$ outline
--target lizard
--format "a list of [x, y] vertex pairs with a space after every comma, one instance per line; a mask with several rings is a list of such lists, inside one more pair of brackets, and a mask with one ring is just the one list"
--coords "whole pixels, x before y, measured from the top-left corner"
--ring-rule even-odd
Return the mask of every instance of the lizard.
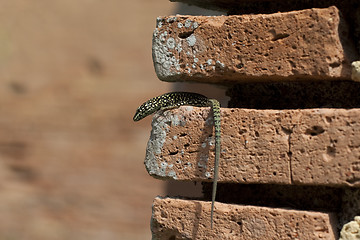
[[150, 99], [137, 108], [136, 112], [133, 118], [134, 121], [138, 121], [155, 112], [161, 110], [166, 110], [179, 107], [183, 105], [187, 105], [199, 107], [211, 107], [213, 114], [215, 133], [215, 158], [213, 180], [212, 194], [211, 205], [211, 230], [213, 227], [213, 221], [215, 200], [216, 196], [219, 167], [221, 135], [220, 103], [215, 99], [210, 99], [203, 95], [195, 93], [187, 92], [169, 92], [151, 99]]

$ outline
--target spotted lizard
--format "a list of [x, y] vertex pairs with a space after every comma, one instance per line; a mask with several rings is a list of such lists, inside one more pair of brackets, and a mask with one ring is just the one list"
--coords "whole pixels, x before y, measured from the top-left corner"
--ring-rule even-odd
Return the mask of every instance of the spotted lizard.
[[136, 112], [133, 118], [134, 121], [138, 121], [155, 112], [161, 110], [166, 110], [178, 107], [184, 105], [189, 105], [199, 107], [205, 107], [210, 106], [212, 110], [213, 114], [215, 133], [215, 159], [213, 181], [212, 195], [211, 210], [211, 228], [213, 227], [213, 223], [214, 207], [216, 195], [217, 188], [218, 174], [220, 154], [221, 123], [220, 116], [220, 103], [215, 99], [210, 99], [200, 94], [187, 92], [170, 92], [151, 99], [147, 101], [137, 108]]

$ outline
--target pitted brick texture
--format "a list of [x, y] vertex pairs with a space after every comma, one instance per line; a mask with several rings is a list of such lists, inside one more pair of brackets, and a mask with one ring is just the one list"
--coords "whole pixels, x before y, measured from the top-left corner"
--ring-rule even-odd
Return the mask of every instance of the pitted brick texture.
[[348, 28], [342, 19], [336, 6], [323, 9], [311, 9], [282, 13], [254, 15], [210, 16], [174, 16], [158, 18], [153, 38], [153, 57], [156, 73], [161, 80], [168, 81], [190, 81], [217, 82], [223, 84], [227, 82], [239, 82], [277, 80], [287, 81], [328, 80], [351, 79], [351, 62], [358, 59], [355, 48], [348, 38]]
[[334, 231], [335, 222], [333, 221], [334, 215], [329, 213], [291, 210], [273, 208], [235, 205], [219, 203], [215, 204], [214, 229], [210, 229], [210, 202], [196, 201], [191, 201], [167, 198], [163, 199], [159, 198], [155, 198], [153, 205], [153, 211], [151, 228], [154, 239], [192, 239], [196, 240], [205, 239], [234, 239], [238, 240], [253, 239], [328, 239], [326, 240], [336, 239]]
[[[255, 183], [301, 184], [337, 186], [360, 186], [360, 109], [325, 109], [281, 110], [262, 110], [221, 108], [222, 124], [222, 134], [219, 181], [224, 182]], [[156, 114], [153, 119], [153, 129], [148, 145], [145, 163], [150, 175], [161, 178], [172, 178], [177, 180], [212, 181], [214, 158], [214, 144], [212, 119], [209, 108], [181, 107], [180, 108]]]
[[312, 110], [305, 110], [300, 114], [293, 114], [292, 121], [294, 125], [293, 132], [291, 136], [292, 168], [292, 174], [294, 183], [324, 184], [330, 184], [353, 185], [360, 186], [360, 109], [347, 110], [337, 109], [316, 109]]

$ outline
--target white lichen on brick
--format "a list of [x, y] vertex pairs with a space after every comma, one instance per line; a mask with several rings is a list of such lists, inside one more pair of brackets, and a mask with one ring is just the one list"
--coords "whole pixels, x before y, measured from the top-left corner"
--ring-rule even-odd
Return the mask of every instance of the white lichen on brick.
[[185, 22], [184, 26], [187, 28], [191, 28], [194, 29], [198, 28], [199, 24], [195, 21], [193, 21], [189, 19], [188, 18]]
[[176, 180], [177, 178], [176, 172], [173, 170], [172, 171], [173, 165], [174, 164], [170, 164], [167, 166], [169, 170], [168, 171], [167, 176], [171, 178]]
[[[180, 121], [179, 116], [175, 115], [176, 116], [172, 116], [171, 120], [171, 124], [174, 126], [178, 126], [181, 125], [181, 119]], [[167, 114], [166, 116], [168, 116]]]
[[169, 171], [168, 176], [169, 177], [175, 180], [177, 179], [176, 172], [174, 170], [170, 170], [172, 171]]
[[175, 41], [175, 39], [170, 37], [170, 38], [167, 39], [167, 47], [170, 49], [174, 49], [176, 44]]
[[167, 20], [168, 23], [171, 23], [177, 21], [177, 17], [175, 16], [173, 17], [169, 17]]
[[[165, 141], [167, 133], [169, 129], [169, 124], [170, 124], [167, 120], [167, 118], [157, 113], [153, 116], [151, 135], [147, 145], [145, 161], [145, 166], [150, 175], [155, 175], [161, 177], [167, 177], [167, 167], [168, 167], [166, 162], [162, 162], [158, 164], [156, 156], [161, 154], [162, 148]], [[171, 177], [174, 178], [173, 174]]]
[[156, 20], [156, 26], [157, 28], [161, 28], [162, 26], [162, 20], [159, 16]]
[[163, 121], [159, 121], [157, 120], [161, 117], [157, 115], [156, 114], [153, 118], [151, 135], [147, 145], [146, 152], [145, 162], [145, 166], [150, 175], [156, 175], [161, 174], [161, 167], [156, 160], [155, 156], [161, 154], [161, 152], [166, 136], [166, 131], [163, 125], [164, 123]]
[[[162, 79], [178, 75], [180, 72], [180, 68], [179, 59], [176, 58], [177, 54], [176, 52], [182, 51], [181, 43], [176, 39], [172, 37], [168, 36], [168, 31], [159, 31], [160, 27], [158, 27], [154, 30], [153, 37], [153, 41], [152, 48], [153, 58], [155, 70], [159, 78]], [[157, 19], [157, 26], [163, 26], [162, 25], [162, 19]], [[170, 22], [174, 20], [175, 22], [176, 18], [170, 20]], [[169, 22], [169, 19], [166, 20]]]
[[194, 34], [191, 34], [190, 36], [186, 38], [186, 40], [189, 46], [194, 46], [196, 43], [196, 38]]
[[215, 143], [215, 138], [213, 137], [209, 137], [205, 140], [208, 141], [209, 146], [213, 146]]
[[193, 106], [183, 106], [178, 109], [183, 110], [187, 112], [191, 112], [195, 109], [194, 108]]
[[[155, 69], [157, 76], [161, 79], [170, 81], [178, 79], [176, 77], [182, 74], [182, 71], [187, 70], [190, 74], [189, 68], [185, 69], [181, 69], [180, 60], [180, 54], [183, 49], [183, 44], [185, 45], [184, 47], [187, 48], [195, 46], [197, 39], [193, 33], [185, 39], [183, 39], [178, 36], [173, 34], [168, 33], [173, 30], [171, 28], [174, 26], [170, 24], [174, 23], [178, 28], [183, 28], [185, 23], [187, 28], [191, 28], [193, 29], [197, 28], [199, 24], [195, 22], [189, 20], [184, 23], [180, 21], [177, 17], [170, 17], [166, 19], [161, 18], [157, 18], [157, 27], [154, 31], [153, 36], [153, 43], [152, 47], [153, 55], [153, 60]], [[195, 52], [190, 51], [188, 50], [186, 54], [195, 58]], [[197, 66], [191, 66], [194, 68]], [[166, 28], [163, 26], [167, 26]]]
[[167, 162], [161, 162], [160, 165], [159, 172], [158, 170], [159, 175], [164, 176], [166, 176], [166, 172], [167, 166], [168, 165]]
[[185, 27], [188, 28], [191, 26], [192, 21], [189, 19], [188, 18], [185, 22]]
[[204, 175], [206, 178], [211, 178], [211, 173], [210, 173], [206, 171]]
[[179, 53], [182, 51], [182, 47], [181, 42], [179, 43], [175, 46], [175, 50]]
[[215, 66], [220, 68], [223, 69], [225, 68], [225, 64], [221, 62], [218, 60], [215, 62]]
[[[174, 114], [170, 111], [158, 111], [154, 116], [152, 122], [152, 129], [149, 141], [148, 142], [146, 150], [145, 166], [149, 174], [158, 177], [177, 179], [176, 172], [172, 169], [174, 164], [169, 164], [161, 159], [161, 155], [163, 146], [166, 140], [167, 134], [171, 126], [185, 126], [187, 120], [184, 118], [184, 114]], [[191, 106], [183, 106], [179, 108], [184, 112], [191, 112], [194, 108]], [[182, 155], [184, 155], [184, 151], [182, 150]], [[177, 138], [172, 137], [175, 141]]]

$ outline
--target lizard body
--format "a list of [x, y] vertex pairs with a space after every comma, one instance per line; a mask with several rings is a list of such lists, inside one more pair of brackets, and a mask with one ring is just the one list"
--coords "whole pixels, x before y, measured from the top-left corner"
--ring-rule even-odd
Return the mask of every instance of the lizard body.
[[161, 110], [165, 110], [178, 107], [184, 105], [188, 105], [200, 107], [205, 107], [210, 106], [212, 110], [213, 114], [215, 133], [215, 159], [213, 181], [212, 197], [211, 212], [211, 229], [213, 226], [213, 220], [214, 206], [216, 195], [217, 187], [218, 173], [220, 154], [221, 123], [220, 114], [220, 103], [215, 99], [210, 99], [200, 94], [187, 92], [170, 92], [151, 99], [142, 104], [137, 110], [133, 118], [134, 121], [138, 121], [155, 112]]

